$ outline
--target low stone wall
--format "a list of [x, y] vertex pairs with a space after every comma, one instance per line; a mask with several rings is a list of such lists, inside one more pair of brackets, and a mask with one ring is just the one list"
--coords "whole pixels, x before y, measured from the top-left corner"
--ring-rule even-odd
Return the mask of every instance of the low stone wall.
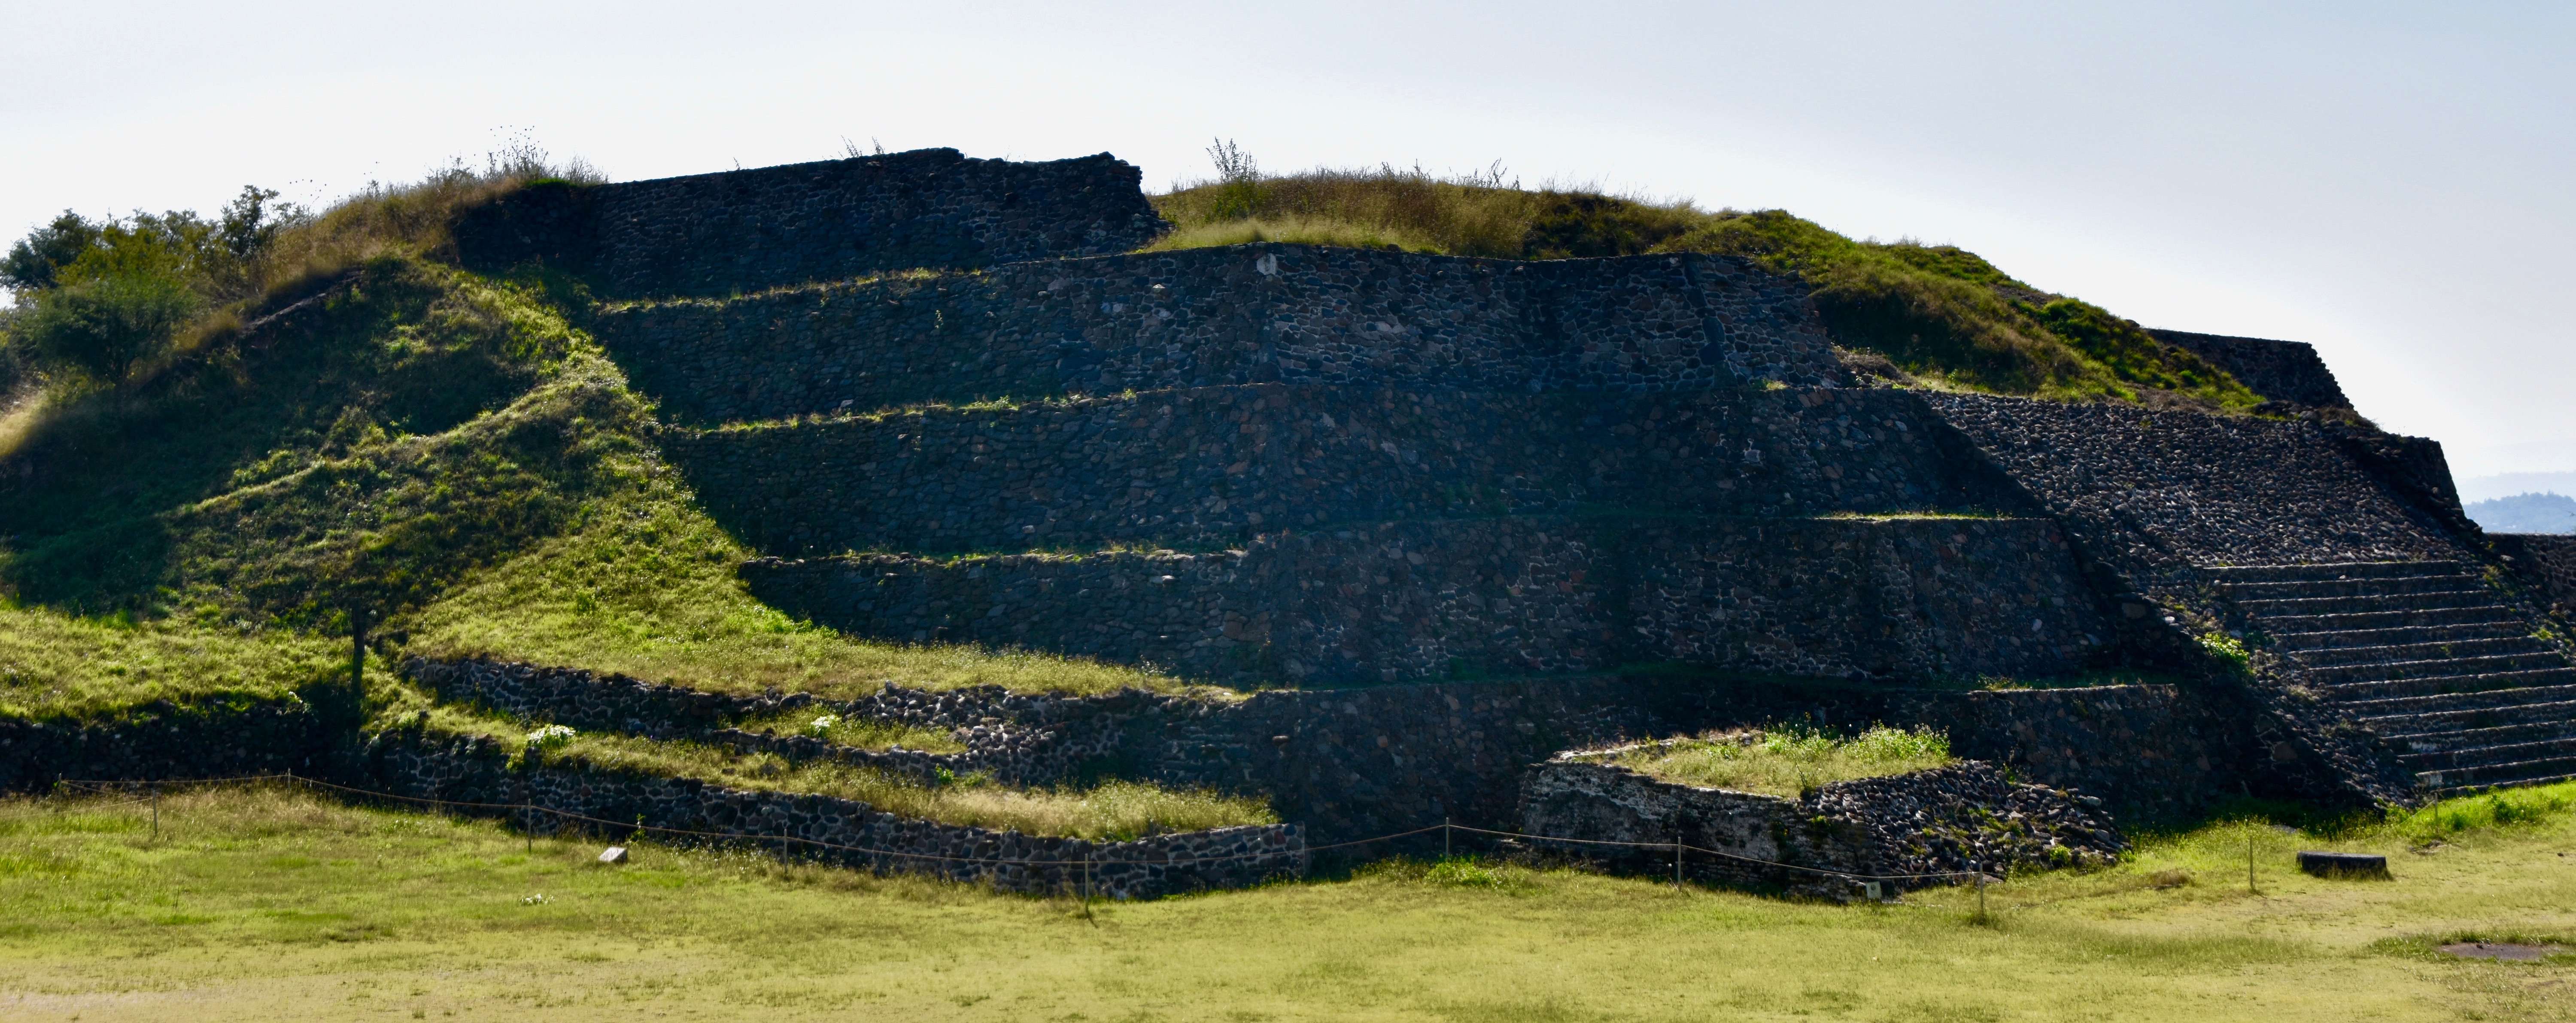
[[885, 873], [916, 873], [1031, 895], [1072, 895], [1084, 890], [1116, 899], [1151, 898], [1202, 890], [1239, 888], [1304, 873], [1309, 861], [1303, 829], [1292, 823], [1150, 836], [1120, 843], [1037, 836], [899, 817], [859, 802], [815, 795], [731, 789], [694, 780], [603, 769], [572, 759], [514, 765], [499, 743], [396, 729], [371, 738], [360, 756], [379, 789], [401, 795], [490, 805], [461, 810], [511, 817], [510, 806], [529, 805], [618, 823], [612, 826], [588, 824], [541, 812], [526, 814], [522, 823], [541, 832], [606, 830], [614, 838], [630, 823], [717, 835], [707, 840], [783, 850], [789, 858]]
[[2064, 540], [2047, 520], [1926, 519], [1694, 520], [1538, 517], [1377, 525], [1328, 533], [1267, 535], [1241, 550], [1204, 555], [1114, 552], [1082, 556], [1014, 555], [939, 561], [894, 554], [747, 563], [742, 572], [762, 601], [848, 632], [912, 642], [972, 642], [1160, 665], [1185, 675], [1253, 686], [1284, 679], [1314, 682], [1399, 681], [1463, 675], [1584, 672], [1637, 661], [1668, 661], [1808, 676], [2056, 675], [2078, 668], [2102, 632], [2090, 597], [2076, 581]]
[[2143, 590], [2183, 592], [2199, 586], [2195, 566], [2381, 560], [2475, 560], [2455, 539], [2435, 510], [2366, 464], [2341, 432], [2318, 423], [2163, 412], [2110, 404], [2075, 404], [1971, 395], [1933, 394], [1925, 399], [2011, 477], [2065, 523], [2085, 548]]
[[915, 267], [964, 268], [1021, 261], [1128, 251], [1168, 230], [1141, 193], [1139, 170], [1108, 155], [1035, 163], [972, 159], [945, 148], [597, 186], [535, 184], [463, 213], [454, 231], [463, 264], [487, 272], [537, 262], [591, 276], [607, 296], [724, 295]]
[[304, 701], [243, 698], [182, 703], [159, 701], [124, 709], [114, 717], [91, 719], [0, 718], [0, 791], [43, 792], [59, 779], [144, 781], [226, 777], [298, 771], [313, 773], [330, 770], [340, 737], [323, 714]]
[[662, 446], [718, 520], [766, 553], [795, 556], [858, 550], [946, 551], [1144, 541], [1167, 545], [1232, 545], [1275, 530], [1397, 518], [1553, 513], [1572, 507], [1775, 517], [2019, 506], [2021, 493], [1966, 448], [1909, 391], [1844, 389], [1624, 394], [1491, 394], [1268, 385], [1161, 392], [994, 409], [933, 407], [886, 415], [664, 434]]
[[1305, 383], [1497, 392], [1702, 390], [1759, 381], [1828, 387], [1847, 381], [1801, 285], [1733, 257], [1671, 256], [1528, 262], [1276, 244], [1012, 264], [973, 274], [907, 276], [776, 292], [733, 301], [681, 301], [607, 308], [592, 329], [634, 380], [678, 420], [708, 423], [909, 405], [1259, 383]]
[[2576, 614], [2576, 535], [2526, 534], [2489, 534], [2488, 538], [2497, 552], [2505, 557], [2516, 574], [2550, 612], [2563, 618]]
[[[1695, 880], [1762, 887], [1839, 901], [1861, 897], [1859, 880], [1830, 874], [1913, 875], [2109, 864], [2125, 846], [2108, 816], [2086, 804], [2100, 801], [2045, 787], [2010, 783], [1995, 766], [1975, 761], [1897, 776], [1832, 783], [1795, 799], [1695, 787], [1664, 781], [1598, 761], [1598, 753], [1572, 753], [1535, 766], [1523, 788], [1519, 830], [1532, 835], [1596, 842], [1648, 843], [1643, 848], [1532, 841], [1529, 845], [1624, 870], [1670, 877], [1676, 870], [1673, 842], [1726, 855], [1681, 852], [1679, 870]], [[1881, 882], [1886, 894], [1954, 882], [1934, 878], [1900, 878]]]
[[2350, 407], [2350, 402], [2313, 346], [2306, 343], [2161, 330], [2148, 331], [2158, 340], [2189, 350], [2222, 369], [2256, 393], [2273, 400], [2321, 408]]

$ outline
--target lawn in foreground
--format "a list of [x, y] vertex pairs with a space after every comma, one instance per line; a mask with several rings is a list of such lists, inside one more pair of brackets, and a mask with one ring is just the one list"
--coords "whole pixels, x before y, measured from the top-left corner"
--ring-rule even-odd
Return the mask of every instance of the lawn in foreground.
[[[2576, 1006], [2568, 963], [2456, 963], [2427, 953], [2440, 938], [2576, 937], [2576, 829], [2563, 811], [2536, 822], [2471, 827], [2420, 853], [2392, 829], [2342, 844], [2395, 851], [2394, 882], [2321, 882], [2289, 871], [2290, 851], [2334, 842], [2225, 825], [2146, 845], [2137, 862], [2096, 874], [2015, 880], [1989, 889], [1994, 924], [1972, 923], [1970, 891], [1917, 892], [1906, 906], [1825, 907], [1571, 872], [1466, 866], [1378, 868], [1348, 878], [1082, 911], [1077, 902], [993, 896], [968, 887], [771, 864], [758, 858], [644, 846], [625, 868], [593, 865], [597, 845], [525, 840], [485, 823], [347, 807], [293, 792], [234, 790], [164, 798], [157, 840], [145, 804], [0, 803], [0, 1017], [36, 1019], [445, 1019], [537, 1015], [547, 1019], [1456, 1020], [2566, 1019]], [[2255, 839], [2262, 895], [2244, 891], [2243, 841]]]

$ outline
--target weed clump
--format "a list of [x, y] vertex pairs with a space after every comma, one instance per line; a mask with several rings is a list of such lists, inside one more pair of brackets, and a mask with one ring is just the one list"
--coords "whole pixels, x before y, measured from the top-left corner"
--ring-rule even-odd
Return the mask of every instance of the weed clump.
[[1791, 726], [1770, 729], [1712, 733], [1697, 738], [1629, 747], [1608, 758], [1608, 762], [1666, 780], [1707, 787], [1778, 796], [1796, 796], [1827, 783], [1931, 769], [1955, 763], [1947, 737], [1937, 731], [1876, 726], [1851, 737], [1816, 729]]

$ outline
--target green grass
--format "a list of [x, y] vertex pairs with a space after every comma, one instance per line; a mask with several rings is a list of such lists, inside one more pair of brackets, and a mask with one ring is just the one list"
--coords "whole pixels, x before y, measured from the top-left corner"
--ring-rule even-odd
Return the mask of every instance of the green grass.
[[1879, 358], [1886, 372], [1922, 386], [2082, 400], [2120, 400], [2214, 411], [2250, 409], [2263, 398], [2195, 354], [2157, 341], [2136, 324], [2077, 299], [2041, 292], [1956, 246], [1854, 240], [1782, 211], [1701, 210], [1689, 202], [1660, 202], [1576, 188], [1524, 189], [1493, 174], [1449, 180], [1383, 166], [1375, 170], [1324, 169], [1285, 175], [1237, 174], [1219, 181], [1180, 186], [1151, 200], [1175, 229], [1147, 251], [1273, 241], [1522, 259], [1616, 256], [1660, 252], [1703, 252], [1747, 257], [1807, 284], [1829, 331], [1841, 345]]
[[410, 652], [435, 657], [489, 656], [607, 672], [715, 691], [751, 693], [775, 687], [847, 700], [876, 690], [883, 679], [935, 690], [987, 684], [1023, 691], [1098, 693], [1129, 687], [1176, 690], [1185, 683], [1157, 673], [1082, 659], [953, 645], [913, 645], [863, 641], [790, 617], [752, 598], [734, 567], [754, 555], [704, 515], [675, 473], [658, 465], [632, 488], [597, 503], [564, 531], [505, 562], [464, 575], [450, 591], [406, 620]]
[[414, 689], [390, 685], [377, 693], [373, 730], [416, 725], [433, 734], [485, 736], [519, 749], [521, 758], [600, 769], [694, 779], [735, 788], [817, 794], [861, 801], [902, 816], [1033, 834], [1124, 840], [1147, 834], [1277, 822], [1264, 801], [1197, 791], [1175, 791], [1140, 782], [1114, 781], [1091, 787], [1015, 788], [970, 775], [946, 784], [926, 786], [872, 769], [825, 761], [793, 763], [770, 753], [745, 754], [726, 746], [699, 742], [655, 740], [609, 733], [576, 731], [566, 740], [536, 743], [532, 726], [432, 702]]
[[334, 683], [347, 677], [350, 651], [345, 640], [266, 630], [246, 631], [210, 628], [183, 622], [81, 618], [46, 609], [0, 603], [0, 717], [31, 719], [110, 719], [140, 704], [161, 700], [184, 704], [236, 696], [275, 701], [319, 683]]
[[[1912, 893], [1903, 907], [1806, 904], [1474, 859], [1382, 864], [1352, 876], [1148, 903], [1104, 905], [988, 894], [973, 887], [775, 863], [753, 856], [641, 844], [627, 867], [595, 865], [596, 844], [523, 839], [487, 823], [354, 808], [285, 791], [227, 791], [164, 796], [157, 839], [144, 805], [14, 801], [0, 806], [0, 997], [16, 1017], [86, 1021], [389, 1018], [705, 1019], [1630, 1021], [1767, 1020], [2560, 1020], [2576, 1013], [2570, 963], [2457, 962], [2428, 952], [2453, 937], [2576, 938], [2576, 831], [2564, 813], [2524, 825], [2473, 828], [2424, 853], [2396, 835], [2285, 835], [2258, 821], [2145, 840], [2134, 861], [2105, 871], [2020, 877], [1987, 889], [1990, 923], [1974, 923], [1975, 893], [1961, 888]], [[2393, 882], [2327, 882], [2294, 873], [2291, 852], [2317, 846], [2389, 852]], [[2259, 895], [2244, 887], [2244, 836], [2258, 837]]]
[[1794, 797], [1827, 783], [1931, 769], [1954, 763], [1946, 736], [1936, 732], [1876, 726], [1852, 736], [1792, 727], [1708, 735], [1701, 738], [1631, 747], [1606, 760], [1658, 778], [1696, 786], [1787, 797]]

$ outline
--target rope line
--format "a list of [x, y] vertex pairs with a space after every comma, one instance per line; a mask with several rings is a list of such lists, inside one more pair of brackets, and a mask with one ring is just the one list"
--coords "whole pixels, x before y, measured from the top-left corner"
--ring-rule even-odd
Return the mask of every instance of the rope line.
[[[993, 857], [963, 857], [856, 846], [793, 835], [706, 831], [614, 821], [536, 804], [472, 802], [376, 791], [288, 773], [205, 779], [178, 779], [142, 782], [61, 779], [59, 786], [102, 793], [145, 785], [207, 785], [280, 780], [369, 797], [438, 806], [548, 814], [559, 818], [642, 832], [757, 843], [774, 841], [861, 854], [953, 863], [1064, 867], [1092, 865], [1100, 860], [1036, 860]], [[1378, 843], [1438, 831], [1453, 831], [1551, 843], [1689, 851], [1755, 865], [1860, 881], [1959, 879], [1987, 876], [1981, 870], [1898, 874], [1867, 874], [1769, 860], [1676, 842], [1641, 842], [1534, 835], [1444, 822], [1400, 832], [1306, 847], [1308, 853]], [[1270, 857], [1280, 853], [1256, 852], [1208, 856], [1167, 858], [1150, 861], [1167, 864], [1201, 864]], [[146, 801], [136, 798], [109, 805], [118, 807]]]

